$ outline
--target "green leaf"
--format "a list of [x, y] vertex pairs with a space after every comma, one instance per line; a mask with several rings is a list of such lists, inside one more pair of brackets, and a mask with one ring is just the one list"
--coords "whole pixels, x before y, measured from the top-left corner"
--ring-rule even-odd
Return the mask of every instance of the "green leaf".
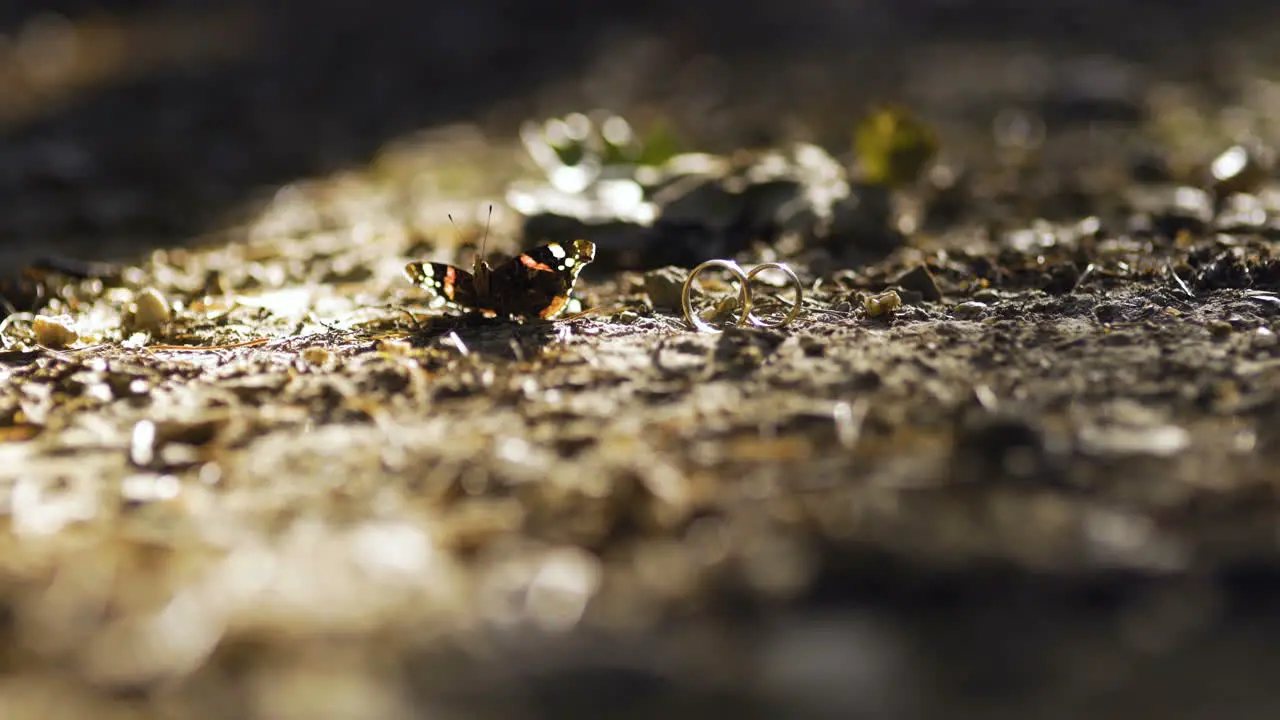
[[890, 106], [875, 109], [860, 122], [855, 131], [854, 146], [866, 182], [889, 187], [901, 187], [915, 182], [937, 154], [938, 142], [933, 128], [918, 120], [907, 108]]

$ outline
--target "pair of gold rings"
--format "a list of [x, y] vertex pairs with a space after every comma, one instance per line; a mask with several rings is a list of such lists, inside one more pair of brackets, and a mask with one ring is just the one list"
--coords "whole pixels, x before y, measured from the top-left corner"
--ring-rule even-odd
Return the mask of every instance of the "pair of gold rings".
[[[713, 259], [702, 263], [691, 271], [683, 284], [682, 293], [682, 308], [686, 321], [696, 330], [701, 332], [718, 333], [722, 330], [706, 322], [693, 311], [691, 294], [693, 284], [698, 275], [707, 269], [718, 268], [728, 272], [738, 281], [738, 308], [741, 314], [736, 324], [740, 326], [750, 325], [761, 328], [780, 328], [790, 324], [799, 314], [803, 299], [803, 290], [801, 282], [793, 270], [785, 264], [772, 262], [759, 265], [746, 272], [733, 260]], [[781, 320], [767, 321], [754, 315], [751, 282], [759, 273], [771, 269], [778, 270], [786, 275], [795, 292], [794, 300], [785, 316]]]

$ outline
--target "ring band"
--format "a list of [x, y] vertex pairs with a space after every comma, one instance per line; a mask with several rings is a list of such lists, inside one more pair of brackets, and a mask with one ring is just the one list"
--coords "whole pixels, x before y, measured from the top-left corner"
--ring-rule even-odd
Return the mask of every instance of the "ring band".
[[691, 293], [694, 280], [703, 271], [714, 267], [726, 270], [739, 281], [739, 302], [743, 314], [736, 324], [745, 325], [750, 317], [751, 305], [751, 296], [748, 277], [736, 263], [730, 260], [713, 259], [704, 262], [693, 269], [685, 280], [682, 290], [682, 307], [686, 320], [696, 329], [701, 332], [718, 333], [723, 331], [700, 319], [692, 310]]
[[[779, 328], [790, 324], [799, 314], [803, 301], [803, 286], [795, 272], [786, 264], [774, 262], [766, 263], [756, 266], [745, 274], [740, 266], [732, 260], [714, 259], [704, 262], [693, 269], [686, 278], [682, 290], [682, 307], [686, 320], [699, 332], [719, 333], [723, 331], [704, 321], [694, 313], [692, 308], [691, 293], [694, 280], [703, 271], [710, 268], [718, 268], [726, 270], [739, 281], [739, 301], [742, 313], [736, 324], [740, 326], [750, 325], [760, 328]], [[788, 312], [782, 319], [772, 322], [765, 321], [752, 313], [753, 301], [750, 282], [761, 272], [770, 269], [780, 270], [786, 275], [795, 292], [795, 298]]]
[[803, 286], [795, 272], [788, 266], [781, 263], [771, 262], [756, 266], [749, 271], [746, 276], [748, 284], [760, 272], [769, 269], [776, 269], [784, 272], [795, 291], [794, 303], [784, 318], [771, 323], [755, 318], [749, 310], [746, 316], [751, 325], [761, 328], [779, 328], [790, 324], [799, 314], [803, 300]]

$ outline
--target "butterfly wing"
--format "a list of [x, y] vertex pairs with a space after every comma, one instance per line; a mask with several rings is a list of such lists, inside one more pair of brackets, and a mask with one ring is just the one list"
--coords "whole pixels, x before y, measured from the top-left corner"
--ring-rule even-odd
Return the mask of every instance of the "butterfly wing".
[[468, 308], [479, 308], [479, 301], [473, 274], [448, 264], [415, 262], [405, 266], [404, 273], [411, 282], [455, 305]]
[[583, 267], [595, 259], [595, 244], [585, 240], [576, 240], [570, 245], [554, 242], [528, 250], [495, 268], [490, 281], [494, 310], [506, 314], [551, 319], [561, 314], [567, 304], [577, 278]]

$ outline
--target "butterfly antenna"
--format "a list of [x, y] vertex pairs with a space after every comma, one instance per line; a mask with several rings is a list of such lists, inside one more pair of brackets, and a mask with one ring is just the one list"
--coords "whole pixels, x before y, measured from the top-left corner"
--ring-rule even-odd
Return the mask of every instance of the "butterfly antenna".
[[446, 216], [451, 224], [455, 230], [455, 234], [460, 241], [461, 233], [460, 229], [451, 214], [447, 214]]
[[485, 249], [490, 229], [492, 217], [493, 206], [491, 203], [488, 207], [488, 217], [487, 215], [485, 230], [480, 248], [480, 256], [484, 258]]
[[[461, 239], [461, 231], [451, 214], [446, 213], [446, 216], [455, 230], [455, 234]], [[480, 254], [475, 256], [473, 263], [474, 268], [478, 269], [481, 260], [484, 255]]]

